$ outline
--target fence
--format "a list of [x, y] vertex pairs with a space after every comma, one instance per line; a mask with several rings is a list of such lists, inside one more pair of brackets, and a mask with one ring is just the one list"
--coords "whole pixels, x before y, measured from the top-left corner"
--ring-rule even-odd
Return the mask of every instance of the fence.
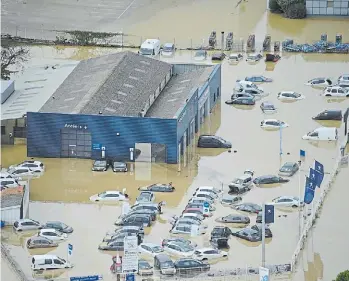
[[315, 222], [318, 217], [323, 205], [325, 199], [329, 191], [330, 191], [338, 173], [339, 173], [341, 167], [341, 163], [342, 155], [340, 154], [337, 158], [335, 164], [331, 173], [328, 182], [323, 186], [321, 194], [319, 200], [314, 204], [314, 208], [311, 213], [311, 214], [306, 221], [301, 235], [296, 247], [291, 261], [292, 271], [294, 271], [300, 254], [306, 242], [309, 232], [313, 226]]

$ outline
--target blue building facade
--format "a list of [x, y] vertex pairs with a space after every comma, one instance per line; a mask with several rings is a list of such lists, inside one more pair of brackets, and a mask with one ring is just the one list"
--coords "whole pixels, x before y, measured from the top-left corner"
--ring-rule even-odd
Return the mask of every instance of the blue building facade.
[[[70, 114], [31, 112], [27, 112], [27, 153], [29, 157], [76, 158], [85, 158], [98, 159], [102, 157], [125, 161], [136, 161], [139, 154], [150, 162], [164, 162], [172, 164], [178, 163], [187, 145], [192, 141], [195, 134], [204, 120], [211, 110], [220, 100], [221, 74], [221, 66], [217, 65], [207, 81], [199, 88], [193, 89], [189, 96], [185, 105], [177, 111], [176, 117], [171, 119], [94, 115]], [[183, 65], [182, 69], [188, 66]], [[179, 64], [178, 69], [182, 68]]]

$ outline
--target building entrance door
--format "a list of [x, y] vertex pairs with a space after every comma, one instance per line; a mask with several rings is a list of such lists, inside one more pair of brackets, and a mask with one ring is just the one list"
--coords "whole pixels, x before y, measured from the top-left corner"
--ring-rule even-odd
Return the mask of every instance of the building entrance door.
[[61, 157], [74, 158], [91, 158], [91, 152], [92, 148], [91, 139], [91, 134], [89, 131], [82, 129], [83, 130], [69, 128], [61, 129]]
[[70, 158], [75, 158], [77, 156], [76, 153], [76, 145], [69, 145], [68, 156]]

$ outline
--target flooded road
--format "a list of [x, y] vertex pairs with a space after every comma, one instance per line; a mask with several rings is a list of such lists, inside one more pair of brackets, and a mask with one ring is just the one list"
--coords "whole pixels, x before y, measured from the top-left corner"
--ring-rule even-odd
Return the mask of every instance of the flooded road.
[[[44, 222], [48, 220], [61, 220], [76, 229], [68, 239], [75, 247], [73, 258], [76, 267], [64, 274], [69, 276], [100, 273], [108, 277], [112, 253], [100, 253], [97, 248], [106, 232], [114, 229], [113, 224], [121, 212], [119, 205], [83, 204], [88, 202], [91, 195], [107, 190], [126, 188], [132, 204], [139, 193], [137, 187], [158, 182], [173, 182], [177, 192], [171, 194], [156, 194], [156, 202], [165, 201], [167, 204], [161, 217], [148, 232], [145, 241], [158, 243], [169, 235], [170, 225], [167, 221], [171, 215], [180, 214], [195, 189], [201, 185], [210, 185], [223, 188], [224, 194], [228, 192], [227, 184], [234, 178], [242, 174], [245, 169], [253, 169], [257, 176], [268, 174], [276, 174], [279, 168], [285, 161], [299, 161], [299, 149], [305, 150], [307, 155], [300, 172], [293, 177], [289, 183], [267, 188], [254, 187], [248, 194], [244, 195], [244, 202], [261, 203], [269, 201], [278, 196], [285, 195], [299, 196], [299, 176], [301, 185], [301, 198], [303, 195], [304, 177], [315, 159], [324, 164], [326, 172], [330, 172], [338, 153], [338, 143], [316, 143], [301, 140], [303, 135], [321, 125], [310, 118], [325, 109], [346, 109], [349, 105], [349, 99], [327, 99], [319, 95], [322, 91], [303, 85], [307, 80], [319, 76], [324, 76], [335, 79], [348, 69], [348, 56], [334, 55], [285, 55], [273, 68], [262, 61], [255, 65], [250, 65], [243, 61], [238, 65], [231, 65], [225, 61], [222, 67], [222, 101], [202, 127], [198, 135], [206, 133], [218, 135], [232, 142], [234, 154], [223, 150], [199, 149], [193, 146], [188, 148], [184, 163], [180, 165], [170, 165], [135, 163], [132, 170], [124, 174], [116, 174], [109, 171], [102, 173], [91, 173], [92, 160], [58, 159], [41, 159], [45, 164], [47, 169], [42, 177], [32, 180], [30, 184], [31, 201], [60, 201], [64, 203], [32, 203], [29, 211], [32, 218]], [[277, 208], [275, 224], [271, 226], [274, 237], [266, 246], [266, 262], [272, 264], [289, 263], [299, 236], [299, 215], [297, 211], [286, 212]], [[224, 103], [230, 96], [236, 80], [255, 74], [261, 74], [274, 79], [272, 83], [260, 85], [270, 94], [261, 101], [272, 101], [279, 110], [275, 115], [264, 115], [259, 107], [261, 100], [252, 108], [238, 108]], [[230, 238], [230, 259], [212, 265], [213, 270], [234, 267], [259, 266], [261, 259], [261, 245], [248, 243], [235, 238]], [[59, 58], [80, 59], [114, 51], [109, 49], [68, 48], [59, 50]], [[26, 146], [4, 147], [2, 149], [2, 166], [6, 167], [19, 162], [25, 158]], [[27, 239], [10, 233], [7, 242], [13, 245], [12, 252], [28, 266], [26, 270], [29, 275], [29, 252], [22, 248]], [[260, 121], [268, 118], [275, 118], [287, 122], [291, 127], [282, 130], [282, 155], [280, 158], [280, 131], [266, 131], [260, 128]], [[283, 90], [295, 91], [304, 94], [306, 99], [292, 103], [283, 103], [277, 99], [277, 93]], [[51, 59], [57, 55], [57, 48], [53, 47], [32, 48], [36, 60]], [[218, 217], [236, 212], [218, 203], [214, 217], [207, 219], [208, 233], [217, 223], [213, 221]], [[193, 53], [182, 51], [169, 61], [182, 62], [192, 62]], [[209, 233], [203, 236], [194, 238], [200, 247], [209, 245]], [[66, 241], [56, 249], [51, 252], [66, 257]], [[328, 123], [322, 125], [338, 127], [340, 136], [343, 136], [343, 125], [339, 123]], [[251, 215], [251, 223], [255, 223], [255, 216]], [[68, 204], [64, 202], [77, 202], [81, 204]], [[327, 237], [322, 231], [319, 237]]]
[[0, 268], [1, 274], [1, 280], [8, 280], [15, 281], [19, 281], [19, 279], [10, 266], [7, 260], [2, 257], [1, 258], [1, 270]]

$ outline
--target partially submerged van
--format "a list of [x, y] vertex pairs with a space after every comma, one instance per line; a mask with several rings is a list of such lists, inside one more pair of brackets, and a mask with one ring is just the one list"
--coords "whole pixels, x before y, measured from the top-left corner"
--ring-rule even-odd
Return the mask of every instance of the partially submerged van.
[[34, 255], [33, 257], [32, 255], [31, 266], [32, 270], [40, 270], [70, 268], [74, 266], [69, 262], [55, 255]]
[[336, 141], [338, 138], [338, 133], [337, 128], [333, 127], [320, 127], [307, 134], [302, 137], [302, 139], [306, 140], [323, 141]]
[[156, 39], [146, 39], [142, 44], [139, 51], [139, 54], [145, 56], [153, 57], [157, 56], [160, 52], [160, 40]]

